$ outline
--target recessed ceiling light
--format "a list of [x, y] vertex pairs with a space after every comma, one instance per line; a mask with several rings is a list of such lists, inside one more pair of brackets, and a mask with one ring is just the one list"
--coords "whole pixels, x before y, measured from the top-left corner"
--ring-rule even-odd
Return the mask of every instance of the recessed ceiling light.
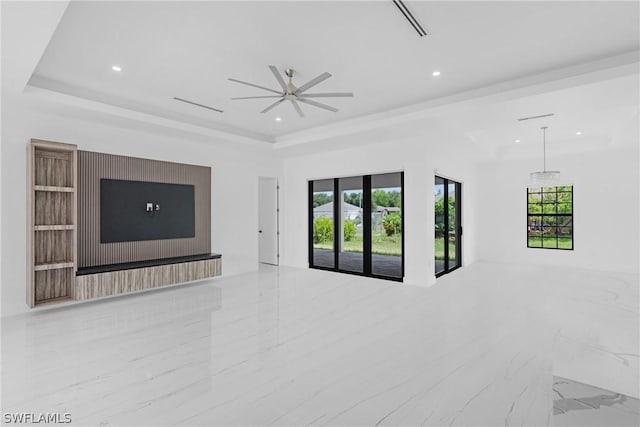
[[436, 77], [440, 76], [441, 72], [439, 71], [434, 71], [432, 74], [432, 76]]
[[519, 143], [522, 141], [520, 139], [516, 139], [515, 142], [515, 143]]
[[582, 132], [581, 131], [577, 131], [576, 134], [576, 135], [580, 136], [578, 135], [582, 135]]
[[122, 71], [122, 68], [121, 67], [117, 65], [113, 65], [111, 68], [113, 71], [120, 72]]
[[277, 117], [276, 116], [275, 121], [279, 122], [282, 121], [282, 118], [280, 117]]

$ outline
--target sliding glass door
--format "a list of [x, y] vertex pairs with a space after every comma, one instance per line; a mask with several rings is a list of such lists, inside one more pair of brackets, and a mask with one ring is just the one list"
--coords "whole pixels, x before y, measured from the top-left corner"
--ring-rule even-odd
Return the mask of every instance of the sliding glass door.
[[461, 218], [461, 184], [452, 180], [436, 176], [434, 186], [434, 218], [435, 216], [434, 233], [435, 275], [437, 277], [449, 272], [461, 266], [461, 239], [462, 235]]
[[313, 222], [313, 229], [310, 238], [311, 245], [310, 256], [311, 262], [318, 267], [327, 268], [335, 268], [335, 253], [334, 239], [335, 235], [334, 224], [334, 179], [329, 179], [310, 182], [311, 206], [311, 218]]
[[403, 196], [403, 172], [309, 181], [309, 267], [401, 281], [404, 275], [403, 246], [403, 214], [402, 210]]
[[364, 273], [363, 218], [363, 177], [358, 177], [340, 178], [338, 181], [338, 193], [342, 202], [339, 207], [339, 232], [337, 237], [338, 265], [338, 269], [342, 271], [360, 273]]
[[371, 242], [372, 262], [371, 266], [373, 275], [393, 277], [402, 277], [403, 234], [402, 229], [403, 216], [402, 205], [402, 178], [400, 173], [390, 173], [371, 176]]

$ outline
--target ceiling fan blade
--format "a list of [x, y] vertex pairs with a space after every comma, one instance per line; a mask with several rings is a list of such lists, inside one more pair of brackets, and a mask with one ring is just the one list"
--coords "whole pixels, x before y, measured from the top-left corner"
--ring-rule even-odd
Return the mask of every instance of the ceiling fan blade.
[[260, 112], [261, 113], [265, 113], [269, 111], [274, 108], [282, 102], [284, 101], [284, 98], [282, 98], [280, 99], [269, 106]]
[[242, 97], [238, 97], [230, 98], [233, 100], [252, 99], [272, 98], [279, 98], [282, 96], [280, 95], [271, 95], [269, 96], [260, 96]]
[[269, 65], [270, 70], [271, 70], [279, 84], [286, 93], [287, 90], [287, 86], [281, 75], [275, 66], [271, 65]]
[[331, 77], [331, 73], [325, 72], [301, 86], [295, 91], [295, 95], [300, 94], [314, 86]]
[[251, 83], [235, 79], [231, 78], [227, 79], [229, 80], [238, 83], [243, 84], [254, 87], [272, 92], [277, 94], [282, 95], [282, 92], [277, 91], [272, 89], [261, 86]]
[[338, 92], [334, 92], [336, 93], [318, 93], [300, 94], [297, 96], [302, 97], [310, 98], [313, 97], [352, 97], [355, 95], [352, 93], [348, 93], [344, 92], [340, 93]]
[[297, 101], [305, 103], [311, 105], [334, 112], [336, 112], [339, 110], [335, 108], [315, 101], [314, 101], [310, 99], [299, 97]]
[[293, 105], [300, 117], [304, 117], [304, 114], [298, 103], [294, 100], [292, 99], [291, 101]]

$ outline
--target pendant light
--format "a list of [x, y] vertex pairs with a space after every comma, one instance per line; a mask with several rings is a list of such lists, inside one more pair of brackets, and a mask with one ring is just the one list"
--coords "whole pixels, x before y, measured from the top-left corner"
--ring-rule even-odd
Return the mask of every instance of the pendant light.
[[560, 171], [550, 171], [546, 170], [546, 132], [547, 126], [541, 127], [543, 134], [543, 169], [544, 170], [530, 173], [531, 185], [535, 187], [547, 187], [556, 186], [560, 177]]

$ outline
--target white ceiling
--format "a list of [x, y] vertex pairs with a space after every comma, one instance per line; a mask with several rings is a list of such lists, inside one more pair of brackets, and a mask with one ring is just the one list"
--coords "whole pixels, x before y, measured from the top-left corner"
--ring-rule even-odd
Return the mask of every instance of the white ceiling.
[[[416, 140], [420, 144], [430, 144], [434, 142], [445, 142], [449, 155], [455, 155], [461, 159], [473, 162], [530, 157], [542, 158], [542, 126], [547, 126], [547, 155], [551, 157], [589, 151], [637, 146], [640, 108], [640, 82], [636, 73], [600, 81], [510, 98], [485, 99], [454, 103], [419, 111], [412, 119], [395, 120], [378, 127], [374, 124], [364, 125], [354, 132], [346, 133], [343, 128], [333, 136], [326, 133], [319, 144], [292, 144], [287, 146], [277, 145], [283, 155], [294, 155], [351, 147], [402, 140]], [[517, 118], [552, 113], [551, 117], [518, 122]]]
[[[547, 126], [546, 139], [549, 154], [566, 153], [574, 150], [600, 148], [614, 144], [637, 144], [637, 140], [622, 138], [618, 140], [621, 132], [625, 132], [630, 124], [638, 122], [640, 86], [637, 75], [629, 75], [599, 82], [562, 89], [500, 102], [486, 103], [480, 108], [475, 106], [440, 112], [440, 122], [448, 125], [452, 131], [456, 129], [479, 147], [496, 157], [524, 156], [536, 153], [540, 154], [542, 150], [543, 133], [541, 127]], [[517, 119], [534, 115], [551, 114], [550, 117], [521, 121]]]
[[[215, 2], [70, 2], [32, 77], [30, 85], [158, 116], [272, 142], [314, 128], [424, 102], [475, 89], [640, 49], [638, 34], [639, 2], [590, 1], [578, 2], [406, 2], [429, 35], [420, 39], [391, 1], [323, 2]], [[535, 97], [483, 109], [469, 110], [457, 126], [455, 114], [446, 119], [482, 148], [496, 152], [499, 144], [517, 138], [527, 141], [540, 137], [535, 131], [519, 132], [512, 116], [556, 112], [565, 132], [578, 127], [585, 130], [601, 117], [606, 125], [617, 117], [637, 114], [637, 96], [631, 98], [628, 91], [636, 75], [629, 80], [573, 93], [573, 97]], [[277, 89], [277, 83], [267, 67], [296, 68], [300, 84], [327, 70], [334, 76], [314, 88], [314, 92], [354, 91], [356, 97], [321, 100], [340, 109], [337, 114], [303, 105], [307, 117], [299, 118], [288, 102], [264, 115], [259, 113], [271, 100], [231, 101], [232, 97], [270, 94], [226, 80], [231, 77]], [[225, 110], [221, 114], [174, 101], [174, 95]], [[114, 63], [124, 68], [120, 74], [110, 70]], [[436, 79], [430, 74], [436, 69], [443, 73]], [[273, 121], [276, 116], [282, 117], [280, 124]], [[576, 117], [576, 109], [586, 115]]]

